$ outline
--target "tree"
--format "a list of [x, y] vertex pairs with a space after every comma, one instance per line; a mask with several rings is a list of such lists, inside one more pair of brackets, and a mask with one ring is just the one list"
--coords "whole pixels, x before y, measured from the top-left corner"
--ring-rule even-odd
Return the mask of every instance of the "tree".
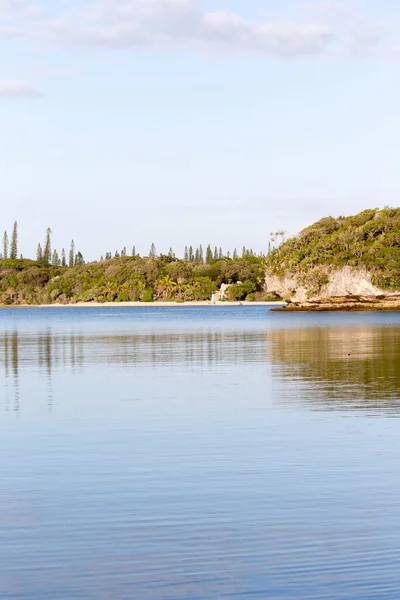
[[126, 256], [127, 253], [126, 248], [125, 246], [121, 252], [121, 256]]
[[46, 233], [46, 237], [45, 244], [43, 252], [43, 260], [46, 264], [50, 264], [51, 260], [51, 234], [52, 232], [50, 228], [47, 228]]
[[3, 258], [6, 259], [8, 258], [8, 252], [9, 246], [8, 235], [6, 231], [4, 231], [3, 240]]
[[189, 248], [189, 260], [190, 262], [194, 262], [194, 259], [193, 248], [191, 245]]
[[218, 250], [216, 246], [215, 245], [214, 252], [214, 260], [217, 260], [218, 258]]
[[80, 265], [84, 264], [84, 261], [82, 253], [79, 250], [75, 256], [75, 261], [74, 259], [75, 265]]
[[284, 243], [286, 235], [286, 232], [282, 230], [278, 230], [280, 231], [270, 233], [270, 239], [274, 247], [280, 246]]
[[200, 261], [200, 252], [198, 248], [197, 248], [195, 252], [194, 262], [195, 261], [197, 263], [201, 262]]
[[184, 259], [185, 261], [189, 261], [189, 255], [188, 246], [185, 246], [184, 255]]
[[237, 260], [238, 258], [238, 253], [236, 247], [233, 252], [233, 260]]
[[55, 249], [53, 252], [52, 257], [52, 261], [51, 261], [53, 266], [59, 266], [60, 264], [60, 262], [57, 250]]
[[74, 266], [75, 254], [75, 244], [73, 239], [71, 242], [71, 243], [69, 255], [69, 267], [73, 267]]
[[219, 249], [218, 258], [221, 259], [223, 258], [223, 252], [221, 246]]
[[42, 248], [40, 242], [37, 247], [37, 251], [36, 256], [38, 262], [41, 262], [43, 259], [43, 253]]
[[210, 244], [207, 246], [206, 253], [206, 263], [209, 264], [211, 263], [213, 259], [213, 255], [212, 250]]
[[61, 265], [62, 267], [66, 267], [66, 255], [64, 247], [62, 250], [61, 261]]
[[175, 257], [175, 252], [174, 254], [173, 250], [171, 246], [169, 250], [168, 256], [170, 259], [174, 259]]
[[150, 248], [149, 257], [154, 259], [156, 256], [156, 248], [154, 243], [152, 243]]
[[132, 257], [136, 257], [136, 250], [135, 245], [133, 245], [132, 250]]
[[10, 254], [10, 258], [12, 259], [16, 259], [18, 254], [18, 226], [17, 221], [15, 221], [13, 226], [12, 237], [11, 235]]
[[203, 264], [204, 262], [204, 256], [203, 249], [202, 245], [200, 245], [199, 250], [199, 262]]

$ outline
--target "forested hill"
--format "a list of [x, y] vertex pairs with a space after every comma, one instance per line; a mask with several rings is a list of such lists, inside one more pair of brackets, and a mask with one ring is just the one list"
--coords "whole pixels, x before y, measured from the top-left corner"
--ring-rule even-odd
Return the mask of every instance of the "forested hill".
[[400, 290], [400, 208], [366, 209], [358, 215], [347, 217], [326, 217], [303, 230], [298, 236], [288, 240], [270, 254], [266, 259], [267, 273], [284, 277], [294, 276], [300, 284], [316, 293], [318, 289], [329, 282], [329, 271], [344, 267], [365, 268], [371, 275], [372, 283], [383, 290]]
[[48, 264], [43, 261], [33, 261], [25, 259], [0, 259], [0, 304], [10, 305], [55, 303], [140, 301], [144, 302], [163, 301], [195, 301], [210, 300], [213, 291], [217, 290], [222, 283], [234, 284], [229, 290], [229, 300], [264, 300], [263, 292], [265, 273], [264, 258], [248, 254], [240, 258], [211, 258], [207, 261], [191, 259], [180, 260], [172, 256], [131, 257], [123, 256], [86, 264], [79, 264], [69, 267]]

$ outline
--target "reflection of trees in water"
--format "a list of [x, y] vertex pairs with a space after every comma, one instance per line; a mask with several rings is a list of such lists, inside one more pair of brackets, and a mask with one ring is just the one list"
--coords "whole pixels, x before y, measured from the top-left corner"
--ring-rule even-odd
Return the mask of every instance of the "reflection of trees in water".
[[50, 410], [53, 403], [52, 376], [55, 371], [68, 373], [81, 372], [86, 368], [102, 365], [111, 367], [115, 366], [136, 367], [153, 365], [158, 366], [187, 365], [195, 367], [223, 363], [238, 363], [260, 361], [265, 361], [263, 334], [232, 332], [163, 333], [126, 335], [87, 335], [72, 333], [62, 334], [49, 330], [38, 334], [5, 333], [0, 341], [0, 369], [5, 373], [6, 398], [13, 394], [15, 410], [19, 410], [20, 396], [20, 376], [29, 372], [46, 377], [48, 406]]
[[279, 368], [277, 373], [287, 380], [297, 380], [303, 391], [301, 397], [326, 406], [325, 402], [334, 407], [343, 400], [342, 408], [372, 407], [381, 408], [386, 402], [389, 407], [400, 407], [400, 328], [391, 327], [333, 328], [276, 329], [267, 333], [267, 349], [269, 361]]
[[[3, 334], [2, 342], [3, 346], [3, 358], [5, 381], [5, 406], [7, 411], [12, 410], [19, 412], [20, 398], [19, 373], [19, 339], [18, 332], [15, 331], [10, 334], [8, 333]], [[10, 398], [11, 394], [13, 398], [13, 405], [11, 408]]]

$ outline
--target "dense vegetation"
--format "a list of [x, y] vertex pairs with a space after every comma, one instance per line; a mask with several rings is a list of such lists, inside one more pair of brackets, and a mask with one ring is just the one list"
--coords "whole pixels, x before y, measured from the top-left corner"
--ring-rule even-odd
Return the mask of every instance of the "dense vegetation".
[[374, 209], [366, 210], [355, 216], [334, 218], [326, 217], [302, 231], [298, 236], [290, 239], [272, 251], [266, 259], [267, 270], [278, 275], [296, 275], [299, 282], [315, 294], [329, 280], [329, 269], [349, 266], [366, 269], [371, 272], [373, 283], [383, 289], [396, 290], [400, 289], [400, 208], [386, 208], [382, 210]]
[[0, 304], [24, 304], [138, 301], [142, 302], [165, 301], [185, 302], [210, 300], [213, 292], [218, 290], [223, 283], [230, 284], [226, 300], [250, 300], [263, 299], [264, 275], [264, 254], [256, 255], [252, 249], [243, 247], [240, 258], [238, 251], [224, 253], [221, 247], [212, 249], [209, 244], [203, 252], [203, 247], [186, 246], [183, 259], [177, 258], [171, 247], [167, 255], [158, 255], [154, 242], [150, 248], [149, 255], [145, 257], [138, 255], [134, 245], [130, 257], [125, 246], [121, 251], [107, 252], [96, 262], [86, 264], [81, 252], [77, 250], [72, 239], [68, 253], [63, 249], [59, 254], [52, 246], [50, 227], [46, 231], [43, 244], [38, 243], [35, 261], [18, 256], [18, 225], [15, 221], [11, 236], [4, 232], [0, 257]]
[[55, 303], [140, 301], [144, 302], [161, 301], [195, 301], [210, 300], [213, 291], [217, 291], [222, 283], [234, 284], [229, 290], [229, 300], [250, 300], [261, 299], [264, 281], [264, 258], [247, 255], [236, 259], [226, 258], [213, 260], [208, 263], [176, 259], [174, 256], [161, 256], [149, 257], [132, 257], [124, 256], [87, 264], [78, 264], [71, 267], [63, 267], [25, 259], [0, 259], [0, 304], [32, 304]]

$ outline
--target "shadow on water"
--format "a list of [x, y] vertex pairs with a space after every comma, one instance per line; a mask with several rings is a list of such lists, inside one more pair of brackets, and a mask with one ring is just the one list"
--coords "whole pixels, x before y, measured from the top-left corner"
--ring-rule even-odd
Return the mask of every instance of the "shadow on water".
[[380, 411], [384, 408], [398, 410], [400, 406], [400, 327], [371, 327], [347, 327], [290, 329], [270, 331], [266, 334], [267, 346], [267, 359], [273, 366], [275, 375], [297, 387], [299, 394], [290, 393], [289, 401], [298, 400], [324, 410], [335, 409], [348, 410], [376, 409]]

